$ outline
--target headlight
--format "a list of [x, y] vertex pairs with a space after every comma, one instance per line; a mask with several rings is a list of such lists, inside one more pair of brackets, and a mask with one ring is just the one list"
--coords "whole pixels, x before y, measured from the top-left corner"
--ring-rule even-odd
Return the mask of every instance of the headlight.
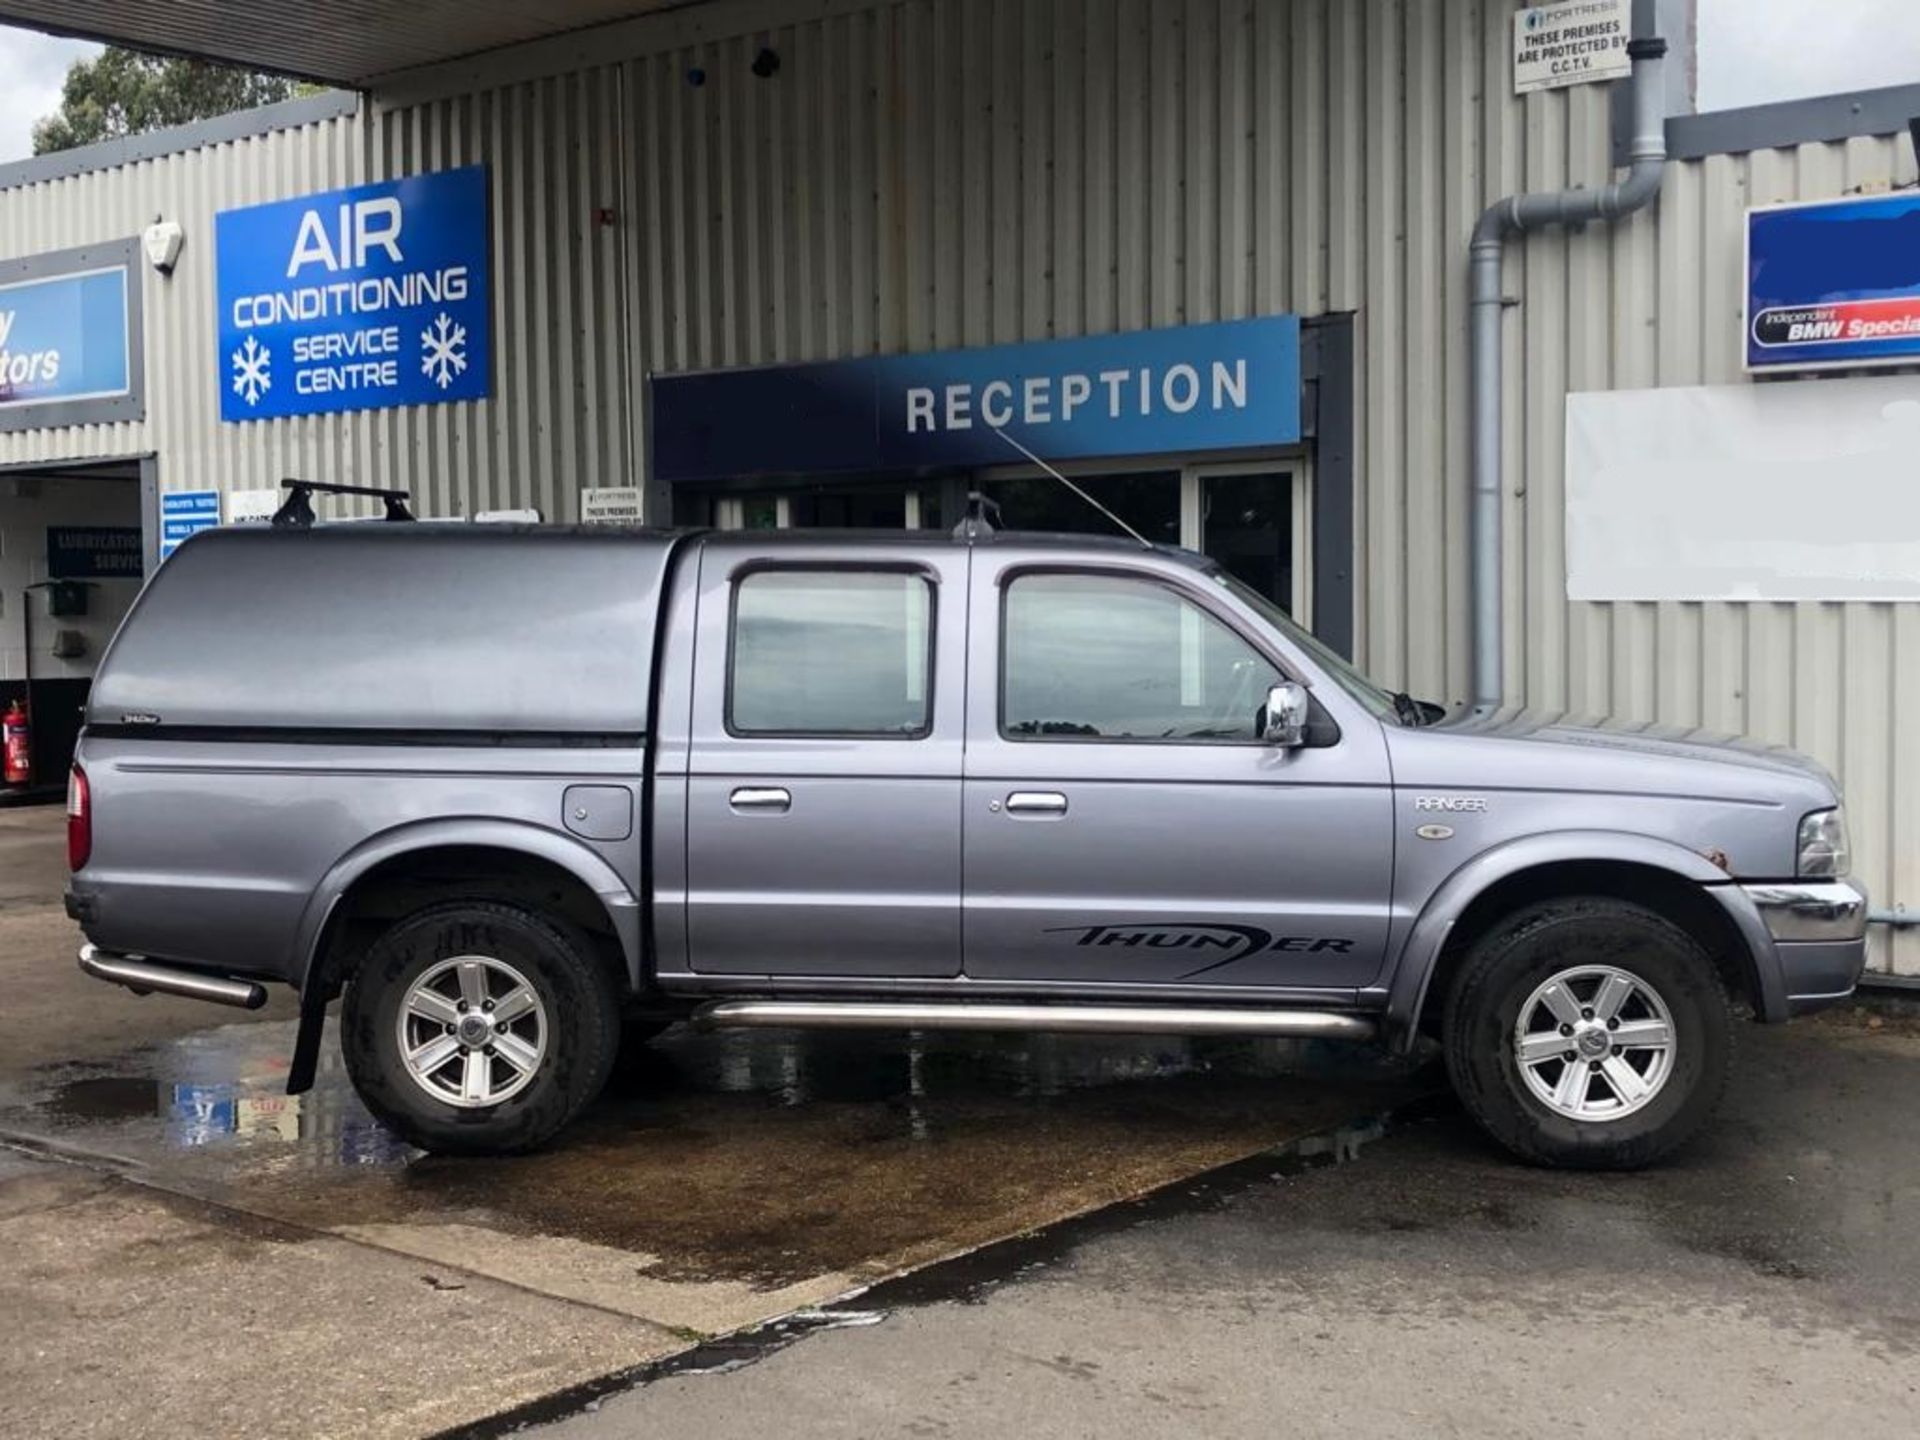
[[1807, 814], [1799, 825], [1797, 871], [1799, 877], [1838, 877], [1847, 875], [1850, 867], [1850, 850], [1843, 811], [1839, 807]]

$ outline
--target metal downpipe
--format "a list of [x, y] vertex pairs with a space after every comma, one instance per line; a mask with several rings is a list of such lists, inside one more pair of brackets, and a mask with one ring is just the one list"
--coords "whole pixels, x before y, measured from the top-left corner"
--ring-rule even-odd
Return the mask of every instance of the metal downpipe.
[[1503, 262], [1507, 237], [1556, 225], [1579, 226], [1597, 220], [1614, 221], [1647, 206], [1659, 193], [1666, 162], [1664, 83], [1665, 40], [1652, 36], [1631, 41], [1633, 129], [1627, 176], [1598, 190], [1581, 188], [1506, 197], [1487, 208], [1474, 228], [1470, 248], [1471, 505], [1470, 512], [1472, 705], [1477, 713], [1491, 712], [1503, 703], [1503, 445], [1504, 441]]

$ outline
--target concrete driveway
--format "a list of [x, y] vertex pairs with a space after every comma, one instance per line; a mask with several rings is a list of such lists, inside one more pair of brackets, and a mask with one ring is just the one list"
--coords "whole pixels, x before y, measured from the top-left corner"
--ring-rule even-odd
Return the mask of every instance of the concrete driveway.
[[294, 1099], [282, 1093], [293, 1028], [285, 996], [259, 1016], [126, 993], [80, 976], [73, 962], [77, 933], [60, 912], [60, 816], [43, 810], [0, 813], [0, 865], [13, 862], [14, 892], [0, 901], [0, 1026], [0, 1309], [12, 1322], [0, 1346], [0, 1435], [417, 1435], [459, 1426], [613, 1372], [626, 1372], [956, 1254], [1156, 1189], [1431, 1088], [1432, 1075], [1334, 1047], [1296, 1043], [674, 1032], [628, 1059], [608, 1096], [547, 1153], [502, 1161], [435, 1161], [396, 1143], [359, 1107], [329, 1043], [317, 1089]]

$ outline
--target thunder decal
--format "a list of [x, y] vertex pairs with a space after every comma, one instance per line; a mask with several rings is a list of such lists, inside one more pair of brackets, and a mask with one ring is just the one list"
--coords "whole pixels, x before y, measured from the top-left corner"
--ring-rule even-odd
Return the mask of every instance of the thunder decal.
[[1079, 934], [1078, 946], [1182, 950], [1209, 957], [1208, 962], [1175, 978], [1184, 981], [1264, 952], [1348, 954], [1355, 941], [1339, 937], [1277, 936], [1262, 927], [1236, 924], [1191, 924], [1177, 925], [1116, 923], [1052, 928], [1047, 934]]

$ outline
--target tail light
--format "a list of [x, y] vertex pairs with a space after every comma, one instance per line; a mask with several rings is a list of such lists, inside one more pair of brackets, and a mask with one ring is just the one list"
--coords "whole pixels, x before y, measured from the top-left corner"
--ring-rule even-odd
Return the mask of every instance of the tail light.
[[70, 871], [78, 871], [87, 864], [91, 854], [92, 826], [90, 787], [84, 770], [77, 764], [71, 768], [67, 797], [67, 845]]

